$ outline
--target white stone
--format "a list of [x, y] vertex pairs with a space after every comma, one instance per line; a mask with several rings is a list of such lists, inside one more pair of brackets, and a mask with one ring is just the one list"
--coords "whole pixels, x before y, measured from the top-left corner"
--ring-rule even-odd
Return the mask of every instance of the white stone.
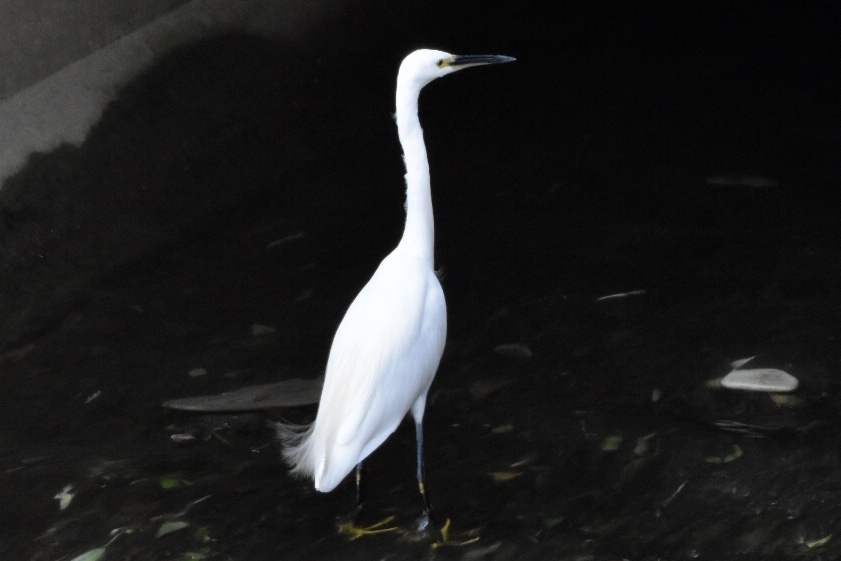
[[798, 386], [799, 382], [797, 378], [782, 370], [771, 368], [754, 368], [752, 369], [737, 369], [732, 371], [721, 380], [721, 385], [726, 388], [749, 391], [772, 392], [789, 392], [795, 390]]

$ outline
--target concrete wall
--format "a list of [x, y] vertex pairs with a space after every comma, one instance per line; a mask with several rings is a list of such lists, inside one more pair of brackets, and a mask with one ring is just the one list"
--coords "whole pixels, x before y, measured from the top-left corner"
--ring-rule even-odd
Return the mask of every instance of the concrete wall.
[[79, 59], [148, 23], [187, 1], [182, 0], [0, 0], [0, 101]]
[[3, 89], [0, 98], [0, 191], [5, 180], [22, 166], [31, 153], [49, 150], [63, 143], [79, 144], [117, 90], [156, 58], [179, 44], [226, 31], [244, 31], [293, 40], [305, 40], [309, 29], [324, 19], [341, 13], [348, 0], [0, 0], [0, 78]]

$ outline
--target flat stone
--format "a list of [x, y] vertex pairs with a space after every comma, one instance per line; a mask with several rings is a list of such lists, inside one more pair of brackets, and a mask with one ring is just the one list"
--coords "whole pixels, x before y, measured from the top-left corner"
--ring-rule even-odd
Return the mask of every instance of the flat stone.
[[799, 383], [798, 379], [782, 370], [771, 368], [755, 368], [751, 369], [737, 369], [732, 371], [721, 380], [721, 385], [726, 388], [740, 390], [766, 392], [789, 392], [795, 390]]

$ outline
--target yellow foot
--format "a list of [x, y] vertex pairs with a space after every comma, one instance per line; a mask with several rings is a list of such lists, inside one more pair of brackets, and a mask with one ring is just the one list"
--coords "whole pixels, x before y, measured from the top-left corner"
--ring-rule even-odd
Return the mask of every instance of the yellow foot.
[[355, 540], [365, 536], [392, 532], [396, 532], [398, 528], [393, 526], [385, 527], [389, 524], [396, 518], [391, 516], [375, 524], [365, 527], [358, 527], [349, 521], [340, 523], [338, 527], [339, 533], [347, 535], [349, 540]]
[[471, 545], [478, 542], [480, 538], [478, 536], [462, 541], [454, 541], [450, 539], [450, 535], [451, 520], [448, 518], [440, 531], [441, 535], [441, 541], [436, 541], [431, 545], [432, 549], [437, 549], [446, 546], [457, 546], [455, 547]]

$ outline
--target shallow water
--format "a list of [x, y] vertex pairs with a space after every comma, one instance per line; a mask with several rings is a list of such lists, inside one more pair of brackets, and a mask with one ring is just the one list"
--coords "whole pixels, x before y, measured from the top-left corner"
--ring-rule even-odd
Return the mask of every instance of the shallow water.
[[[395, 60], [373, 66], [367, 80], [345, 90], [350, 56], [332, 59], [255, 38], [232, 36], [180, 50], [124, 90], [84, 145], [39, 156], [2, 190], [3, 325], [0, 385], [0, 548], [4, 559], [64, 560], [107, 545], [104, 559], [832, 559], [840, 556], [841, 461], [838, 430], [841, 299], [835, 287], [841, 265], [832, 212], [821, 196], [834, 168], [816, 167], [810, 176], [788, 160], [769, 158], [778, 141], [745, 152], [750, 169], [729, 169], [740, 160], [715, 143], [689, 157], [631, 117], [618, 119], [617, 100], [570, 94], [564, 104], [534, 105], [521, 84], [540, 79], [538, 54], [516, 39], [518, 63], [436, 84], [421, 99], [435, 192], [438, 260], [449, 305], [450, 335], [426, 416], [428, 479], [439, 523], [452, 519], [451, 544], [438, 548], [408, 531], [421, 509], [413, 476], [413, 431], [407, 422], [369, 461], [371, 522], [393, 514], [400, 531], [351, 542], [336, 532], [336, 519], [353, 506], [352, 480], [325, 496], [287, 475], [266, 422], [276, 416], [305, 423], [313, 408], [231, 415], [190, 414], [161, 408], [162, 401], [321, 374], [333, 331], [351, 299], [399, 236], [402, 219], [401, 163], [389, 111]], [[798, 390], [786, 398], [715, 388], [733, 361], [755, 355], [755, 366], [785, 369], [801, 381]], [[705, 179], [734, 172], [773, 174], [776, 187], [707, 184]], [[663, 134], [703, 147], [705, 133], [691, 128], [699, 114], [662, 127]]]

